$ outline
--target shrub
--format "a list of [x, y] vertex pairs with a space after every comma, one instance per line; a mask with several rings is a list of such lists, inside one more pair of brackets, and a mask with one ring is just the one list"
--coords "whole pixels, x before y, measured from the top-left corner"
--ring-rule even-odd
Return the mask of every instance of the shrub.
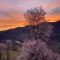
[[21, 49], [21, 53], [20, 60], [60, 60], [60, 55], [59, 55], [55, 53], [51, 51], [53, 50], [49, 50], [46, 44], [46, 43], [41, 40], [36, 40], [38, 41], [34, 40], [30, 40], [32, 41], [25, 41], [22, 48]]

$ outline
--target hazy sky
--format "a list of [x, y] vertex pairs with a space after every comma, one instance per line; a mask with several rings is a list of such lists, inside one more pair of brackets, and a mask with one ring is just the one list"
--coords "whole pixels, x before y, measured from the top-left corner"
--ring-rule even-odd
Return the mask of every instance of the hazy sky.
[[22, 26], [26, 24], [27, 23], [22, 23], [24, 20], [22, 12], [26, 11], [28, 9], [32, 8], [36, 6], [42, 6], [42, 7], [47, 13], [48, 18], [47, 16], [47, 18], [51, 20], [51, 21], [60, 19], [60, 0], [0, 0], [0, 28], [1, 30], [10, 28], [11, 26], [13, 29], [14, 25], [15, 27], [18, 26], [16, 27], [21, 26]]

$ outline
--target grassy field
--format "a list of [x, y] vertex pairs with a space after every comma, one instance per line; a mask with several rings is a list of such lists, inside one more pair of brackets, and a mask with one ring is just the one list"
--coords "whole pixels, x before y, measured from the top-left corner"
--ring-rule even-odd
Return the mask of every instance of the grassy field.
[[[7, 60], [7, 55], [9, 58], [9, 60], [15, 60], [16, 56], [18, 55], [19, 51], [14, 51], [12, 50], [8, 52], [6, 51], [1, 52], [2, 55], [0, 60]], [[8, 54], [9, 54], [9, 55], [8, 56]]]

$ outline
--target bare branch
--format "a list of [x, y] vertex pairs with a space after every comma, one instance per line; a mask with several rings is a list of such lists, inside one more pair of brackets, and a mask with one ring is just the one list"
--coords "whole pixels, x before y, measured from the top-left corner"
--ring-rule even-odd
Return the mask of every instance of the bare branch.
[[44, 17], [46, 13], [45, 12], [41, 7], [34, 7], [33, 9], [27, 10], [25, 14], [24, 15], [27, 20], [27, 21], [30, 25], [34, 25], [33, 26], [38, 24], [46, 20], [45, 19]]

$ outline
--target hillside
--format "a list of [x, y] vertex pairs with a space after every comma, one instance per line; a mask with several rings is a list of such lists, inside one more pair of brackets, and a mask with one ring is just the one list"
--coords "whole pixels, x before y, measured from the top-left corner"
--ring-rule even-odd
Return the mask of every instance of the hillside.
[[[13, 40], [18, 40], [22, 41], [27, 39], [31, 39], [33, 36], [33, 35], [30, 31], [32, 28], [32, 26], [26, 26], [24, 27], [19, 27], [17, 28], [4, 31], [0, 31], [0, 42], [3, 41], [8, 40], [6, 39]], [[45, 22], [46, 23], [50, 24], [54, 26], [53, 33], [51, 35], [51, 40], [56, 41], [60, 41], [60, 21], [56, 21], [58, 22], [49, 22], [51, 23]], [[44, 24], [43, 22], [42, 24]]]

